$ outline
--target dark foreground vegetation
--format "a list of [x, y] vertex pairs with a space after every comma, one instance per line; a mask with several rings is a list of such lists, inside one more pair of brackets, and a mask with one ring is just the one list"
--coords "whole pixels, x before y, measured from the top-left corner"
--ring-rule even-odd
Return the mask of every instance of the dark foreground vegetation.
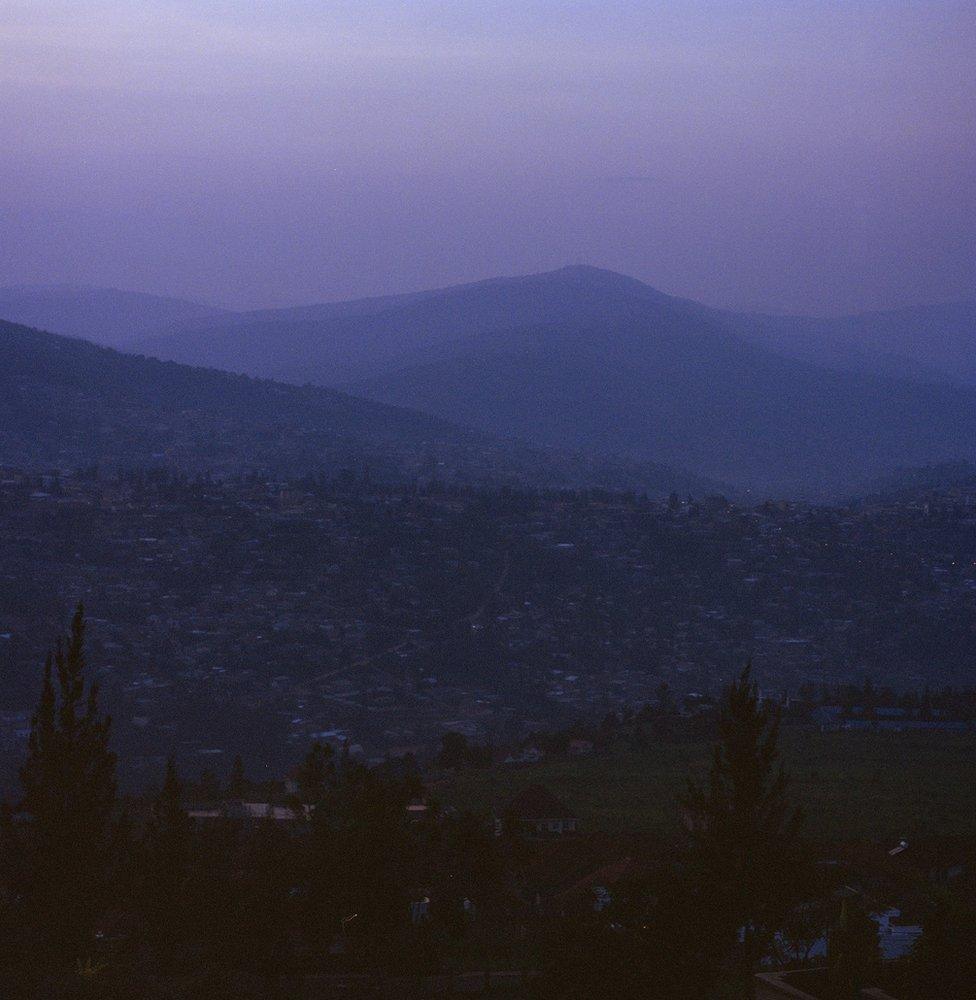
[[[904, 843], [886, 851], [868, 843], [824, 845], [807, 837], [803, 803], [796, 803], [778, 754], [779, 710], [760, 697], [747, 669], [723, 694], [711, 766], [689, 781], [676, 804], [671, 836], [631, 843], [632, 856], [620, 860], [611, 842], [578, 834], [544, 836], [546, 812], [508, 810], [494, 817], [443, 809], [424, 796], [417, 774], [403, 761], [369, 769], [316, 744], [289, 779], [286, 796], [262, 814], [193, 807], [171, 762], [155, 795], [141, 800], [118, 797], [110, 730], [85, 660], [85, 624], [80, 608], [45, 666], [17, 800], [4, 807], [0, 862], [0, 995], [13, 998], [126, 997], [178, 998], [424, 995], [437, 989], [504, 989], [537, 998], [752, 996], [759, 969], [804, 968], [804, 987], [833, 1000], [857, 996], [863, 986], [883, 984], [895, 997], [971, 997], [976, 949], [972, 852], [959, 845], [948, 869], [931, 856], [917, 864]], [[893, 892], [916, 908], [923, 929], [909, 955], [887, 964], [873, 913]], [[591, 854], [594, 871], [569, 891], [548, 893], [545, 884], [571, 855]], [[229, 792], [241, 803], [258, 791], [238, 766]], [[543, 791], [537, 794], [542, 810], [561, 806]]]
[[[914, 843], [935, 836], [960, 839], [976, 837], [976, 785], [972, 780], [976, 749], [976, 732], [953, 734], [936, 732], [820, 731], [806, 727], [784, 726], [780, 739], [782, 761], [790, 773], [792, 793], [807, 806], [806, 835], [825, 840], [869, 840], [881, 843], [904, 836]], [[593, 751], [580, 756], [558, 750], [558, 736], [534, 741], [554, 746], [539, 762], [528, 766], [466, 766], [452, 770], [437, 781], [436, 794], [445, 805], [476, 811], [492, 808], [503, 792], [508, 796], [540, 783], [574, 806], [587, 828], [617, 836], [635, 830], [665, 838], [674, 825], [674, 801], [688, 774], [708, 768], [713, 736], [655, 738], [648, 725], [620, 724], [615, 731], [597, 730]]]

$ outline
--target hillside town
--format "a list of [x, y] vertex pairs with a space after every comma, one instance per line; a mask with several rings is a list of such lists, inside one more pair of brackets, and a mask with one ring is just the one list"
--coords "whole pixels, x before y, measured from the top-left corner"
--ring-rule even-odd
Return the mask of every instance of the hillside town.
[[[8, 751], [24, 744], [45, 648], [75, 600], [87, 607], [100, 682], [135, 783], [158, 770], [160, 746], [170, 747], [195, 771], [225, 771], [237, 753], [280, 771], [314, 740], [348, 746], [357, 759], [379, 761], [391, 755], [433, 756], [447, 731], [514, 757], [533, 752], [531, 737], [657, 705], [665, 689], [691, 727], [742, 663], [750, 660], [765, 696], [786, 702], [794, 720], [817, 726], [960, 728], [971, 723], [971, 705], [950, 693], [969, 684], [976, 613], [976, 484], [888, 493], [837, 508], [791, 503], [733, 504], [722, 498], [656, 500], [624, 493], [479, 490], [442, 485], [384, 486], [352, 473], [335, 480], [191, 479], [149, 470], [106, 479], [90, 473], [38, 474], [7, 468], [0, 477], [0, 668], [3, 672], [0, 738]], [[867, 684], [897, 693], [868, 711], [838, 690]]]

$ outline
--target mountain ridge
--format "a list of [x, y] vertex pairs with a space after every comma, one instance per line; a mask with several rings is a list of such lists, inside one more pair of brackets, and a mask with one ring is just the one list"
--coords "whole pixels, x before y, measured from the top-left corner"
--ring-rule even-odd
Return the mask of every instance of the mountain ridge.
[[90, 464], [125, 467], [161, 464], [196, 473], [236, 474], [250, 470], [289, 475], [367, 467], [378, 477], [454, 480], [460, 482], [568, 487], [603, 486], [666, 493], [671, 490], [714, 491], [722, 486], [658, 465], [548, 451], [516, 441], [507, 441], [412, 410], [355, 398], [328, 388], [292, 385], [132, 355], [75, 339], [0, 321], [0, 465], [80, 467]]
[[0, 319], [30, 327], [68, 336], [75, 336], [115, 348], [131, 347], [140, 338], [158, 330], [219, 315], [224, 311], [214, 307], [184, 299], [107, 287], [63, 284], [45, 285], [17, 285], [0, 288]]
[[[732, 313], [671, 296], [633, 278], [584, 264], [539, 274], [500, 278], [403, 295], [219, 316], [141, 340], [137, 349], [168, 359], [293, 383], [336, 387], [383, 402], [421, 410], [491, 435], [514, 437], [544, 448], [561, 448], [686, 468], [704, 479], [731, 482], [742, 489], [816, 498], [856, 492], [895, 467], [968, 460], [974, 457], [976, 388], [967, 385], [958, 357], [971, 337], [976, 359], [976, 319], [970, 331], [968, 307], [874, 313], [862, 318], [825, 320]], [[917, 317], [928, 317], [944, 334], [940, 357], [922, 357], [919, 349], [935, 339]], [[890, 351], [884, 352], [886, 329], [891, 333]]]
[[579, 330], [537, 331], [537, 344], [506, 352], [485, 349], [350, 386], [359, 394], [451, 416], [461, 423], [526, 438], [543, 445], [566, 440], [589, 450], [608, 449], [629, 457], [648, 456], [669, 464], [680, 454], [682, 467], [699, 475], [730, 481], [746, 491], [821, 499], [854, 493], [893, 467], [966, 459], [976, 454], [976, 390], [824, 370], [733, 339], [707, 337], [707, 350], [680, 329], [666, 342], [656, 340], [651, 351], [638, 330], [621, 327], [610, 345]]

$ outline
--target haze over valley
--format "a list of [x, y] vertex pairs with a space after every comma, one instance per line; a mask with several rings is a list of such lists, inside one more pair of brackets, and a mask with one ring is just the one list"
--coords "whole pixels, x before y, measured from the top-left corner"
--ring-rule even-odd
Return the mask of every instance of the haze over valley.
[[[433, 415], [477, 431], [543, 448], [578, 451], [594, 459], [665, 465], [751, 495], [818, 498], [841, 497], [863, 491], [894, 469], [976, 459], [976, 325], [976, 305], [964, 303], [826, 320], [735, 314], [666, 295], [632, 278], [590, 267], [567, 267], [557, 271], [404, 295], [241, 314], [128, 295], [125, 314], [134, 332], [122, 346], [154, 357], [298, 384], [328, 387]], [[123, 293], [62, 290], [58, 293], [21, 291], [14, 317], [27, 315], [46, 328], [117, 346], [119, 334], [91, 304]]]
[[275, 0], [10, 0], [0, 4], [0, 1000], [962, 1000], [976, 997], [976, 5], [970, 0]]

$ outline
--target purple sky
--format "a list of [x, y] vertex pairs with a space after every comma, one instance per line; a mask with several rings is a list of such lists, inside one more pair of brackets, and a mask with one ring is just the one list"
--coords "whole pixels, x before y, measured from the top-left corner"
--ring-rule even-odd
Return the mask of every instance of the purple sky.
[[976, 296], [976, 4], [971, 0], [495, 0], [280, 0], [262, 5], [250, 0], [0, 0], [0, 283], [63, 282], [106, 284], [249, 308], [406, 290], [585, 262], [631, 273], [666, 291], [729, 307], [829, 313]]

